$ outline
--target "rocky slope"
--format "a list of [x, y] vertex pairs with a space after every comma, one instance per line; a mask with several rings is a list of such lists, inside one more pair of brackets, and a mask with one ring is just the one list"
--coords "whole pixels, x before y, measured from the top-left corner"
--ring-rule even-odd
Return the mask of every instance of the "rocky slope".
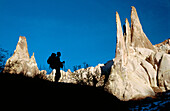
[[0, 77], [1, 99], [2, 103], [1, 104], [1, 109], [4, 108], [9, 110], [13, 110], [15, 109], [21, 111], [25, 109], [30, 110], [30, 111], [34, 109], [39, 111], [44, 109], [50, 111], [50, 110], [54, 111], [61, 110], [68, 111], [72, 110], [77, 111], [86, 110], [84, 111], [95, 110], [100, 110], [107, 111], [114, 107], [115, 108], [117, 108], [121, 110], [127, 110], [127, 108], [122, 101], [102, 89], [88, 86], [86, 85], [71, 84], [65, 83], [58, 83], [52, 82], [45, 80], [40, 79], [36, 76], [33, 78], [26, 77], [20, 74], [16, 75], [17, 74], [6, 74], [8, 73], [2, 74], [0, 72]]
[[[158, 92], [162, 92], [170, 90], [170, 54], [169, 56], [170, 50], [170, 39], [166, 40], [160, 44], [152, 45], [152, 44], [144, 33], [135, 7], [132, 7], [131, 14], [131, 28], [129, 24], [128, 19], [125, 20], [125, 27], [123, 32], [122, 30], [122, 26], [118, 12], [116, 12], [117, 36], [116, 50], [116, 54], [114, 59], [109, 61], [105, 64], [100, 64], [95, 67], [89, 67], [85, 69], [80, 69], [76, 71], [72, 72], [69, 70], [65, 72], [61, 70], [61, 77], [59, 82], [79, 84], [100, 87], [104, 87], [104, 89], [114, 95], [121, 100], [127, 101], [127, 100], [144, 98], [150, 96], [154, 96]], [[14, 73], [19, 74], [21, 73], [27, 76], [32, 77], [38, 76], [42, 78], [50, 81], [54, 81], [55, 73], [54, 69], [51, 74], [47, 75], [45, 70], [39, 71], [35, 60], [34, 55], [30, 58], [28, 52], [26, 38], [24, 37], [20, 37], [18, 43], [14, 52], [13, 56], [8, 59], [3, 72], [6, 73]]]

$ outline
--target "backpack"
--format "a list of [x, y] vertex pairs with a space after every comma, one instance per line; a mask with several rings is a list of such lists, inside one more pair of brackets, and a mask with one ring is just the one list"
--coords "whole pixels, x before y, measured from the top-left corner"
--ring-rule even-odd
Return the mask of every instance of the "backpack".
[[52, 64], [51, 63], [52, 59], [51, 61], [51, 56], [50, 56], [47, 61], [48, 64]]

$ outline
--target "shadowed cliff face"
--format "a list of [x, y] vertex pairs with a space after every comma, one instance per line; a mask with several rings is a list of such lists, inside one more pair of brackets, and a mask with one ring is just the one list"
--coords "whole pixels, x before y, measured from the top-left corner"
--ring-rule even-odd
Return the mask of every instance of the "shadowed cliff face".
[[[129, 24], [128, 19], [125, 20], [124, 33], [123, 35], [122, 26], [118, 12], [116, 12], [117, 37], [116, 50], [116, 54], [114, 59], [109, 61], [105, 64], [99, 64], [95, 67], [89, 67], [85, 69], [80, 69], [73, 72], [69, 71], [65, 72], [60, 69], [61, 75], [59, 82], [86, 85], [105, 88], [104, 89], [121, 100], [127, 101], [127, 100], [144, 98], [150, 96], [154, 96], [158, 92], [162, 92], [170, 90], [170, 54], [169, 56], [170, 48], [170, 39], [169, 39], [162, 43], [158, 44], [154, 46], [149, 40], [143, 31], [136, 9], [132, 5], [131, 16], [131, 27]], [[19, 37], [19, 40], [15, 50], [13, 56], [8, 59], [3, 72], [13, 74], [22, 74], [26, 76], [33, 77], [31, 78], [38, 77], [50, 81], [55, 82], [55, 70], [53, 70], [51, 74], [47, 75], [45, 70], [39, 71], [37, 64], [35, 60], [34, 52], [30, 59], [28, 52], [26, 38], [24, 37]]]

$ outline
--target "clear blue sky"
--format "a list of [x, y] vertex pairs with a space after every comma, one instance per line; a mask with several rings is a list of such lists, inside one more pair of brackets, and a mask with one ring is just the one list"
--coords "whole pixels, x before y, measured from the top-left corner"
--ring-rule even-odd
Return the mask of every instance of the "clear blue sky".
[[137, 10], [139, 17], [145, 33], [153, 44], [161, 42], [170, 37], [170, 28], [169, 30], [170, 22], [170, 0], [0, 0], [0, 47], [8, 50], [13, 53], [16, 47], [17, 42], [20, 36], [25, 36], [27, 39], [30, 56], [35, 52], [35, 56], [38, 66], [44, 65], [48, 68], [47, 60], [51, 53], [59, 51], [62, 53], [61, 60], [66, 60], [66, 67], [71, 69], [75, 65], [82, 65], [83, 61], [91, 65], [91, 66], [95, 66], [100, 63], [105, 63], [109, 60], [113, 59], [115, 55], [116, 39], [116, 27], [115, 12], [118, 11], [123, 25], [126, 17], [130, 21], [131, 6], [135, 6]]

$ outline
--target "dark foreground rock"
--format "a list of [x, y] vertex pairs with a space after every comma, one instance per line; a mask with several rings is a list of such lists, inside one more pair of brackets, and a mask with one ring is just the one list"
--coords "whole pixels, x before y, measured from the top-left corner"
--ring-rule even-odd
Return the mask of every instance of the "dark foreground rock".
[[43, 80], [38, 77], [33, 78], [22, 76], [24, 75], [8, 74], [0, 74], [0, 93], [1, 109], [12, 110], [18, 109], [16, 110], [64, 110], [62, 111], [69, 110], [90, 110], [88, 111], [95, 110], [93, 111], [100, 110], [107, 111], [111, 109], [115, 110], [117, 109], [125, 111], [130, 110], [138, 110], [136, 111], [145, 110], [152, 110], [150, 111], [159, 110], [170, 110], [170, 91], [169, 91], [165, 93], [159, 93], [153, 98], [149, 97], [144, 99], [139, 100], [121, 101], [111, 94], [110, 94], [106, 92], [102, 89], [85, 85], [79, 85], [67, 83], [56, 83], [45, 80]]
[[101, 89], [95, 87], [78, 85], [65, 83], [56, 83], [40, 79], [37, 77], [32, 78], [23, 76], [24, 75], [8, 74], [0, 74], [0, 81], [1, 95], [0, 93], [1, 99], [1, 106], [8, 106], [4, 108], [7, 109], [19, 109], [23, 110], [28, 109], [36, 109], [41, 110], [41, 109], [68, 110], [106, 110], [106, 111], [112, 108], [113, 109], [114, 108], [122, 110], [128, 108], [124, 106], [123, 102], [122, 102], [118, 99], [117, 98]]
[[132, 110], [134, 111], [136, 110], [141, 111], [145, 110], [156, 111], [160, 110], [158, 111], [170, 111], [170, 91], [165, 92], [156, 94], [156, 96], [154, 98], [148, 97], [144, 99], [140, 100], [131, 100], [127, 102], [128, 110]]

